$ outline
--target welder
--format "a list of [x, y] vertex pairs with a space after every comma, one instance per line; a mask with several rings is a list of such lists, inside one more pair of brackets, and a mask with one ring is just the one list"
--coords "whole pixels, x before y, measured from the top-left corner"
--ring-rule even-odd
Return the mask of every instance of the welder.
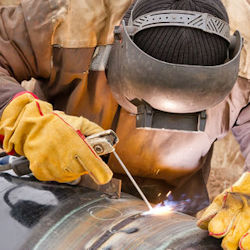
[[[43, 181], [70, 182], [82, 175], [90, 173], [96, 183], [101, 184], [107, 183], [114, 175], [123, 180], [123, 191], [135, 194], [134, 190], [114, 156], [101, 159], [86, 142], [84, 137], [111, 128], [117, 132], [120, 142], [115, 148], [149, 200], [154, 203], [165, 202], [167, 194], [172, 191], [172, 201], [185, 204], [181, 211], [194, 214], [209, 204], [206, 186], [214, 142], [224, 136], [231, 130], [239, 142], [246, 161], [245, 171], [239, 181], [216, 198], [198, 222], [199, 226], [209, 230], [212, 237], [224, 237], [222, 244], [223, 249], [237, 249], [238, 245], [243, 249], [250, 249], [250, 211], [249, 206], [250, 184], [250, 137], [249, 72], [243, 77], [237, 79], [242, 41], [240, 33], [229, 34], [228, 15], [220, 0], [141, 0], [134, 2], [130, 0], [48, 0], [22, 0], [18, 6], [1, 6], [0, 39], [0, 78], [0, 137], [4, 151], [27, 157], [30, 162], [30, 168], [37, 179]], [[20, 84], [24, 80], [32, 78], [36, 79], [36, 95], [25, 90]]]

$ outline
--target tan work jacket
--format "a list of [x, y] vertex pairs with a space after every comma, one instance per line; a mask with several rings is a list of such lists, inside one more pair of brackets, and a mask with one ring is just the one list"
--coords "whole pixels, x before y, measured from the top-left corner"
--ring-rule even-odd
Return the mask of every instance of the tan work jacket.
[[[111, 128], [117, 112], [117, 126], [116, 131], [120, 140], [116, 150], [130, 171], [135, 177], [145, 192], [156, 202], [164, 198], [169, 189], [176, 189], [176, 196], [182, 199], [181, 194], [185, 193], [185, 197], [203, 199], [205, 206], [208, 199], [205, 184], [208, 176], [212, 145], [214, 141], [226, 135], [228, 131], [232, 129], [240, 144], [247, 163], [250, 168], [250, 114], [249, 98], [250, 94], [250, 87], [249, 80], [240, 77], [232, 91], [224, 101], [211, 109], [207, 110], [208, 117], [205, 132], [186, 132], [159, 130], [138, 130], [135, 126], [135, 116], [128, 113], [122, 108], [119, 115], [117, 111], [118, 105], [111, 93], [104, 71], [90, 71], [89, 68], [96, 45], [112, 43], [112, 26], [121, 20], [122, 15], [129, 5], [130, 1], [119, 1], [122, 5], [117, 6], [117, 0], [94, 0], [102, 4], [100, 10], [86, 0], [89, 4], [84, 7], [79, 1], [33, 0], [23, 0], [19, 6], [1, 7], [0, 26], [0, 108], [1, 112], [15, 94], [23, 90], [19, 83], [32, 77], [36, 78], [47, 100], [53, 104], [55, 109], [63, 110], [70, 114], [83, 116], [100, 125], [105, 129]], [[93, 29], [78, 28], [92, 39], [86, 40], [84, 36], [77, 35], [73, 24], [78, 16], [77, 8], [71, 7], [72, 2], [77, 2], [85, 13], [93, 12], [87, 22]], [[124, 172], [111, 154], [108, 164], [115, 173], [121, 174]], [[132, 187], [124, 179], [124, 189], [133, 193]], [[103, 10], [108, 6], [115, 7], [107, 9], [109, 15]], [[107, 26], [103, 25], [106, 21]]]

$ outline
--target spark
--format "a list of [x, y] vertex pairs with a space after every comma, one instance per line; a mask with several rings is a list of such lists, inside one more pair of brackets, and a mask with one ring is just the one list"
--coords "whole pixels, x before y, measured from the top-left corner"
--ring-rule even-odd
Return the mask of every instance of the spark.
[[154, 174], [158, 175], [160, 171], [160, 169], [157, 169], [156, 173]]
[[[144, 212], [143, 215], [159, 215], [157, 216], [165, 215], [173, 211], [174, 210], [172, 206], [168, 205], [163, 206], [161, 205], [159, 206], [157, 206], [153, 208], [148, 211]], [[169, 191], [166, 196], [167, 198], [168, 200], [168, 198], [171, 194], [173, 192]], [[161, 196], [161, 193], [160, 194]], [[159, 194], [158, 195], [159, 197]]]
[[160, 207], [155, 207], [152, 209], [143, 213], [143, 215], [154, 215], [159, 216], [168, 214], [173, 211], [173, 208], [170, 206], [162, 206]]

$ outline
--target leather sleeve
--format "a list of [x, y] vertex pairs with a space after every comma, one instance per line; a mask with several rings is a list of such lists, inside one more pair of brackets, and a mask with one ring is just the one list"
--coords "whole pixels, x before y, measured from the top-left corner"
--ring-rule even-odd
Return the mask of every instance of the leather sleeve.
[[54, 29], [54, 28], [58, 22], [63, 7], [65, 10], [65, 5], [64, 1], [48, 0], [22, 0], [20, 4], [16, 6], [1, 6], [0, 9], [0, 117], [5, 107], [14, 95], [24, 90], [19, 83], [24, 80], [28, 80], [32, 77], [39, 79], [46, 79], [50, 77], [51, 65], [51, 58], [52, 50], [51, 41]]
[[250, 171], [250, 102], [246, 107], [242, 109], [237, 120], [235, 125], [232, 129], [232, 131], [235, 137], [239, 143], [240, 145], [241, 151], [243, 155], [245, 158], [245, 171]]

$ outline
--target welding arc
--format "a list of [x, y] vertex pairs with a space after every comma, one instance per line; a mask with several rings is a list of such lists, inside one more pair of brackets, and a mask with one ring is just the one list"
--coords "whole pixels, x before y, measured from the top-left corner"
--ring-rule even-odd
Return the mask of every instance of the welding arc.
[[116, 158], [124, 170], [131, 181], [139, 193], [149, 209], [150, 210], [152, 210], [153, 209], [151, 205], [147, 199], [138, 185], [128, 170], [125, 165], [120, 158], [116, 152], [114, 151], [113, 153]]

